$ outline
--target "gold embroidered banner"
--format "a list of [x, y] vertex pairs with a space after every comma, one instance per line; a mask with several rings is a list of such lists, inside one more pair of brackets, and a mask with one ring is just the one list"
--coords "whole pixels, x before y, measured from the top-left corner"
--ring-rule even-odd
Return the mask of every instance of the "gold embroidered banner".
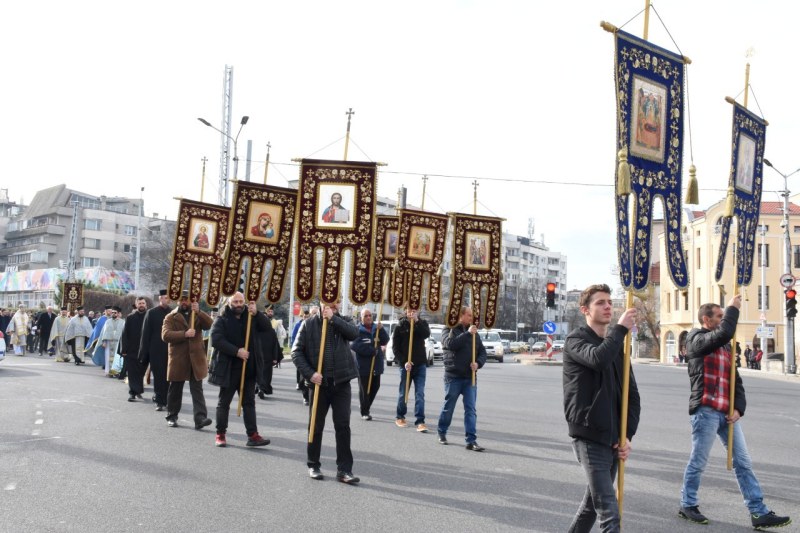
[[502, 219], [457, 213], [451, 215], [453, 219], [453, 269], [451, 289], [451, 297], [448, 309], [448, 322], [452, 327], [457, 323], [464, 298], [464, 291], [467, 285], [471, 285], [471, 306], [473, 310], [476, 325], [480, 325], [483, 304], [481, 293], [485, 285], [488, 293], [484, 323], [484, 327], [491, 328], [495, 323], [497, 308], [497, 299], [501, 277]]
[[397, 258], [398, 240], [399, 217], [387, 215], [378, 215], [375, 230], [375, 241], [376, 245], [374, 255], [374, 260], [372, 272], [371, 299], [374, 303], [383, 301], [384, 295], [384, 277], [387, 270], [392, 272]]
[[[374, 245], [372, 228], [375, 216], [376, 182], [377, 163], [304, 159], [301, 164], [299, 194], [299, 228], [298, 233], [295, 290], [298, 300], [309, 301], [316, 296], [315, 285], [315, 272], [320, 266], [322, 274], [322, 286], [319, 296], [322, 303], [332, 303], [339, 299], [343, 253], [347, 248], [353, 251], [351, 274], [350, 300], [355, 304], [365, 304], [369, 296], [369, 272]], [[323, 265], [316, 264], [316, 250], [323, 250]]]
[[399, 269], [393, 272], [392, 297], [392, 304], [399, 307], [407, 305], [413, 309], [419, 309], [422, 302], [423, 282], [424, 273], [428, 274], [427, 292], [428, 296], [427, 306], [430, 311], [438, 311], [440, 304], [440, 294], [441, 278], [438, 272], [443, 260], [447, 232], [448, 216], [420, 211], [404, 209], [400, 214], [397, 251]]
[[83, 284], [75, 282], [64, 282], [63, 289], [62, 301], [61, 305], [69, 307], [70, 309], [74, 309], [79, 306], [83, 305]]
[[168, 294], [171, 299], [178, 300], [181, 295], [188, 266], [190, 280], [189, 291], [192, 300], [200, 300], [203, 287], [203, 279], [206, 272], [208, 287], [206, 302], [210, 305], [217, 305], [219, 300], [225, 250], [228, 239], [230, 210], [224, 207], [190, 200], [182, 199], [180, 203], [175, 241], [173, 249], [173, 258], [168, 287]]
[[244, 260], [249, 259], [250, 268], [244, 292], [248, 301], [256, 301], [259, 297], [266, 278], [265, 261], [272, 260], [272, 268], [265, 296], [268, 301], [275, 303], [281, 299], [286, 276], [295, 223], [297, 199], [297, 190], [239, 181], [235, 183], [231, 216], [230, 244], [227, 249], [223, 273], [223, 293], [232, 295], [238, 288]]

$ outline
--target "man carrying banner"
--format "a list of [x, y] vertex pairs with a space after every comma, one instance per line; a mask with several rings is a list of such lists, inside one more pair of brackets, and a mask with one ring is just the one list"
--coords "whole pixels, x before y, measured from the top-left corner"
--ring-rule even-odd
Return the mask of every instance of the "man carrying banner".
[[156, 404], [156, 411], [162, 411], [166, 408], [168, 387], [167, 380], [167, 361], [168, 351], [167, 344], [162, 340], [161, 333], [164, 320], [166, 316], [170, 311], [170, 299], [165, 288], [159, 291], [159, 304], [146, 312], [142, 329], [141, 343], [138, 356], [140, 365], [145, 369], [149, 363], [153, 376], [153, 383], [154, 393], [153, 400]]
[[[351, 354], [349, 343], [358, 337], [358, 328], [338, 312], [338, 303], [323, 304], [322, 315], [313, 316], [304, 321], [293, 344], [292, 360], [306, 381], [310, 382], [309, 395], [314, 398], [314, 387], [320, 387], [317, 403], [309, 408], [309, 431], [312, 409], [316, 409], [315, 425], [312, 442], [307, 444], [307, 463], [310, 478], [317, 480], [323, 479], [320, 460], [322, 435], [328, 410], [331, 409], [335, 431], [336, 447], [337, 480], [349, 484], [359, 483], [360, 479], [352, 474], [353, 458], [351, 448], [350, 416], [351, 408], [351, 380], [358, 377], [355, 361]], [[324, 346], [322, 374], [317, 372], [322, 336], [323, 319], [328, 320]]]
[[632, 371], [629, 385], [626, 442], [620, 443], [621, 399], [625, 337], [635, 322], [636, 310], [630, 307], [622, 314], [617, 325], [609, 327], [613, 313], [611, 290], [606, 283], [589, 286], [581, 293], [579, 301], [580, 309], [586, 319], [586, 325], [575, 329], [567, 336], [563, 353], [563, 378], [564, 410], [575, 455], [585, 472], [588, 483], [583, 499], [569, 529], [572, 532], [589, 532], [598, 518], [602, 532], [620, 532], [620, 514], [614, 486], [619, 460], [626, 460], [631, 450], [630, 442], [637, 430], [640, 412], [640, 401], [637, 387]]
[[[405, 417], [407, 411], [406, 380], [410, 373], [410, 382], [414, 384], [415, 394], [415, 420], [414, 424], [418, 432], [427, 433], [428, 429], [425, 424], [425, 401], [424, 392], [427, 368], [427, 358], [425, 341], [430, 335], [430, 329], [428, 323], [423, 319], [419, 318], [419, 311], [408, 306], [405, 311], [405, 316], [402, 317], [392, 333], [392, 350], [400, 368], [400, 380], [395, 422], [397, 426], [403, 428], [408, 426]], [[414, 324], [413, 339], [410, 338], [412, 321]], [[411, 359], [409, 363], [409, 343], [411, 347]]]
[[746, 406], [745, 390], [737, 369], [735, 376], [734, 415], [729, 417], [731, 358], [730, 342], [735, 332], [741, 305], [741, 295], [734, 295], [723, 312], [719, 305], [711, 303], [703, 304], [698, 311], [698, 318], [702, 327], [691, 330], [686, 338], [690, 391], [689, 409], [692, 432], [692, 450], [684, 475], [679, 516], [691, 522], [708, 525], [708, 520], [699, 510], [698, 488], [716, 435], [727, 449], [729, 425], [733, 423], [733, 466], [739, 487], [750, 514], [753, 527], [759, 529], [785, 526], [791, 523], [791, 517], [777, 515], [764, 504], [762, 489], [752, 470], [752, 464], [739, 420], [744, 414]]
[[[459, 323], [450, 330], [444, 330], [442, 336], [445, 398], [438, 422], [438, 440], [440, 444], [448, 445], [446, 435], [452, 420], [453, 413], [459, 396], [463, 397], [466, 448], [472, 451], [482, 452], [486, 449], [477, 443], [476, 428], [477, 417], [476, 410], [477, 384], [473, 385], [472, 375], [486, 363], [486, 352], [473, 321], [473, 310], [469, 307], [465, 306], [460, 308]], [[475, 356], [473, 363], [473, 349]]]
[[79, 356], [84, 354], [87, 339], [91, 336], [93, 327], [88, 317], [84, 316], [84, 307], [78, 306], [76, 315], [69, 320], [65, 334], [65, 341], [70, 347], [72, 355], [76, 365], [84, 364], [84, 360]]
[[[358, 338], [351, 343], [351, 350], [355, 352], [359, 375], [359, 396], [361, 419], [366, 420], [372, 420], [370, 409], [380, 387], [380, 377], [384, 370], [384, 356], [382, 347], [386, 346], [389, 340], [389, 336], [383, 328], [380, 322], [374, 324], [371, 309], [364, 308], [361, 312], [361, 323], [358, 328]], [[376, 347], [376, 334], [379, 339]]]

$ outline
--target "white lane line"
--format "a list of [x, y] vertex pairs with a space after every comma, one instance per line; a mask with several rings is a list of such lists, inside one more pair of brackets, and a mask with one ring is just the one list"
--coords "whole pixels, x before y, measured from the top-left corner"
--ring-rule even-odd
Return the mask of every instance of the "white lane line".
[[59, 436], [55, 436], [53, 437], [48, 437], [28, 439], [18, 441], [8, 442], [0, 442], [0, 446], [20, 444], [31, 442], [43, 441], [48, 440], [55, 440], [63, 438]]
[[37, 419], [35, 422], [36, 425], [40, 425], [44, 423], [44, 420], [42, 419]]
[[15, 490], [16, 486], [16, 484], [14, 483], [8, 483], [4, 488], [5, 491]]
[[40, 429], [36, 429], [32, 431], [31, 435], [34, 436], [39, 436], [41, 434], [41, 430]]
[[36, 411], [36, 416], [41, 416], [43, 415], [43, 411]]

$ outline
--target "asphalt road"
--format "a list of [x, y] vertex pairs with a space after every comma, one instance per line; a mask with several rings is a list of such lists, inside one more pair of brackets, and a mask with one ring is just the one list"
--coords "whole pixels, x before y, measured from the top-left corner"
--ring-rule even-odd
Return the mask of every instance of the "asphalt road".
[[[387, 368], [370, 423], [360, 420], [355, 397], [351, 428], [356, 473], [363, 481], [358, 487], [336, 483], [333, 425], [328, 418], [322, 453], [324, 482], [309, 480], [305, 463], [307, 411], [294, 387], [294, 369], [289, 362], [275, 372], [275, 394], [266, 401], [257, 400], [259, 431], [273, 442], [267, 448], [246, 449], [243, 423], [232, 414], [227, 449], [215, 449], [213, 426], [201, 431], [193, 430], [190, 397], [186, 386], [179, 428], [171, 430], [150, 402], [127, 403], [127, 386], [90, 365], [79, 367], [33, 356], [21, 358], [11, 355], [0, 366], [0, 531], [283, 531], [294, 530], [419, 532], [566, 531], [584, 490], [585, 480], [572, 452], [561, 405], [561, 368], [490, 363], [479, 373], [478, 438], [486, 453], [467, 452], [462, 444], [463, 420], [459, 402], [446, 446], [437, 445], [435, 427], [442, 399], [441, 364], [429, 369], [426, 410], [430, 434], [394, 427], [398, 368]], [[677, 517], [680, 486], [691, 443], [687, 411], [688, 384], [685, 369], [652, 365], [634, 365], [643, 401], [643, 417], [625, 475], [624, 528], [632, 532], [732, 532], [752, 530], [732, 472], [726, 471], [724, 450], [716, 445], [701, 488], [701, 509], [711, 518], [711, 526], [692, 526]], [[800, 438], [799, 383], [747, 375], [748, 409], [743, 421], [756, 472], [771, 507], [800, 521], [800, 468], [797, 463]], [[205, 384], [207, 402], [213, 414], [218, 389]], [[795, 524], [781, 531], [800, 531]]]

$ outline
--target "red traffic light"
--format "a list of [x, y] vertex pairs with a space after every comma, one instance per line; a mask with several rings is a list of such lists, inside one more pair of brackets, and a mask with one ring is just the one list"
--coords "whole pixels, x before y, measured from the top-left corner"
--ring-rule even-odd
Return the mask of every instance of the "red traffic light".
[[556, 288], [556, 283], [550, 282], [548, 284], [547, 282], [546, 288], [548, 292], [554, 292]]
[[785, 295], [787, 299], [793, 299], [795, 298], [797, 294], [796, 290], [792, 289], [788, 289], [787, 291], [786, 289]]

